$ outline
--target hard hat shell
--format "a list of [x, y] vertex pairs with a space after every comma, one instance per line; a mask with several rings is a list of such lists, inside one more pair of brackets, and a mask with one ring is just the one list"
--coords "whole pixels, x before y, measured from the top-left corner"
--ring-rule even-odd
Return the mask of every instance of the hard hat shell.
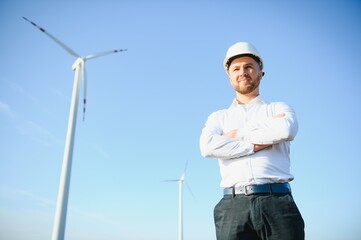
[[251, 44], [247, 42], [238, 42], [230, 47], [227, 52], [226, 56], [224, 60], [224, 67], [226, 72], [228, 72], [228, 69], [231, 62], [236, 58], [249, 55], [248, 56], [252, 57], [259, 63], [261, 71], [262, 69], [263, 71], [263, 61], [259, 53], [255, 47]]

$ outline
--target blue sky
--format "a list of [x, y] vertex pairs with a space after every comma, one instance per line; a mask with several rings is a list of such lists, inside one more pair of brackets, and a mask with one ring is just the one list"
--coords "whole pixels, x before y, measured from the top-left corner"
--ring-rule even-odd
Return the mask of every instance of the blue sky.
[[361, 193], [357, 188], [361, 178], [361, 159], [358, 152], [361, 130], [361, 78], [360, 56], [361, 52], [361, 4], [356, 1], [111, 1], [35, 1], [3, 0], [0, 4], [0, 204], [0, 238], [8, 240], [43, 240], [51, 236], [67, 127], [70, 101], [74, 76], [71, 67], [75, 59], [35, 28], [23, 20], [22, 16], [31, 19], [82, 55], [125, 47], [129, 51], [87, 61], [88, 83], [87, 112], [85, 122], [78, 118], [74, 152], [66, 233], [66, 239], [87, 239], [168, 240], [177, 238], [178, 186], [161, 180], [178, 178], [182, 174], [185, 162], [189, 161], [186, 177], [196, 199], [184, 188], [184, 240], [215, 239], [213, 220], [213, 208], [222, 196], [217, 160], [201, 158], [199, 150], [199, 134], [209, 114], [221, 108], [227, 108], [235, 96], [222, 67], [223, 58], [229, 46], [239, 41], [250, 41], [258, 48], [264, 60], [266, 74], [261, 83], [261, 96], [268, 101], [284, 101], [295, 107], [300, 125], [299, 133], [292, 145], [293, 194], [306, 222], [306, 236], [308, 240], [355, 240], [361, 238]]

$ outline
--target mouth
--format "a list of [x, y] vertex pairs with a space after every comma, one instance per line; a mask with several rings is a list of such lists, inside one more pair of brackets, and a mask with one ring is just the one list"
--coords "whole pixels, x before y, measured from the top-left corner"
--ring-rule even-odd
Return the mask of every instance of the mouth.
[[239, 79], [238, 82], [241, 83], [246, 84], [250, 84], [251, 83], [251, 79], [247, 78], [242, 78], [244, 79]]

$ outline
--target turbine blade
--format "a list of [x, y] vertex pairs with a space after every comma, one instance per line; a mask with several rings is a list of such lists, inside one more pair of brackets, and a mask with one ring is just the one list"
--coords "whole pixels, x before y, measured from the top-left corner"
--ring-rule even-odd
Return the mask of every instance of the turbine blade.
[[185, 182], [186, 185], [194, 200], [196, 200], [196, 198], [191, 189], [187, 182]]
[[125, 51], [127, 51], [127, 49], [115, 49], [117, 50], [112, 50], [98, 53], [94, 54], [91, 54], [85, 57], [84, 60], [87, 60], [95, 58], [100, 57], [111, 54], [120, 52]]
[[83, 121], [85, 121], [86, 104], [87, 98], [87, 75], [85, 67], [85, 62], [82, 68], [82, 77], [84, 89], [83, 96]]
[[174, 179], [170, 180], [162, 180], [162, 182], [177, 182], [180, 180], [178, 179]]
[[188, 165], [188, 161], [189, 162], [187, 159], [183, 173], [184, 172], [185, 173], [187, 169]]
[[59, 40], [39, 26], [35, 24], [35, 23], [24, 17], [22, 18], [27, 21], [37, 28], [42, 32], [52, 39], [54, 41], [70, 54], [73, 56], [78, 57], [80, 57], [80, 55], [78, 54], [73, 50], [67, 46]]
[[184, 179], [187, 168], [188, 166], [188, 161], [189, 163], [188, 159], [185, 164], [184, 170], [181, 176], [182, 179]]

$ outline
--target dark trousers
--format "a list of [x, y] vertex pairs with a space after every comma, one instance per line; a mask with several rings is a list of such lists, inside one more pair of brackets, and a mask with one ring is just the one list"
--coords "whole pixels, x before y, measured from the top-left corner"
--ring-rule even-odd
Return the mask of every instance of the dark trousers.
[[222, 199], [216, 206], [214, 210], [214, 216], [217, 240], [304, 240], [304, 221], [295, 203], [291, 194], [269, 194], [265, 195], [251, 195], [247, 196], [243, 195], [225, 195]]

